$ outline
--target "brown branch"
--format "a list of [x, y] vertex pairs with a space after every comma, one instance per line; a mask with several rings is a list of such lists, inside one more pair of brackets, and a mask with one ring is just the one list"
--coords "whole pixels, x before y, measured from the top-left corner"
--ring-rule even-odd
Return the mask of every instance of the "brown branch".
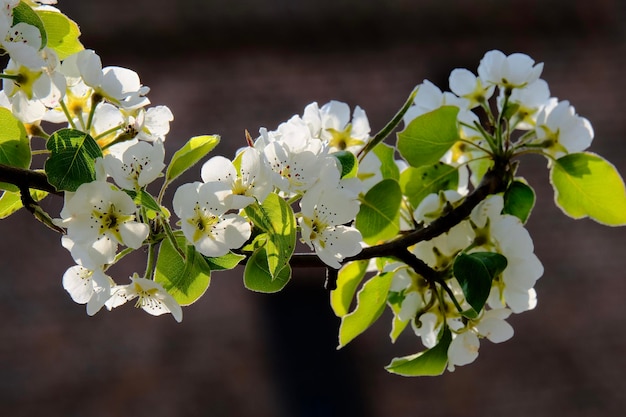
[[3, 182], [15, 185], [21, 190], [31, 189], [35, 189], [47, 192], [54, 195], [63, 196], [63, 193], [56, 190], [56, 188], [49, 183], [46, 174], [43, 172], [20, 168], [0, 164], [0, 182]]

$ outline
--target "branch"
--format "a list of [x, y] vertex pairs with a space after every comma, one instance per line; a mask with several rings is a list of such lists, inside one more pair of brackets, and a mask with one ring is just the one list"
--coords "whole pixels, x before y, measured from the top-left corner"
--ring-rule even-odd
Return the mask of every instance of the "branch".
[[63, 196], [63, 193], [56, 190], [56, 188], [49, 183], [46, 174], [42, 172], [0, 164], [0, 182], [3, 182], [15, 185], [22, 191], [26, 189], [36, 189], [44, 191], [54, 195]]

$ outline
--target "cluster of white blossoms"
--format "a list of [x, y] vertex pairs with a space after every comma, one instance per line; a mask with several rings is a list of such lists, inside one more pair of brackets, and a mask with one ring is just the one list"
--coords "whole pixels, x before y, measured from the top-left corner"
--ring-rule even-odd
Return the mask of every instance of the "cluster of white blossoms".
[[[519, 313], [535, 308], [537, 301], [534, 284], [543, 273], [543, 267], [533, 252], [532, 240], [518, 217], [503, 213], [504, 200], [500, 194], [482, 201], [472, 212], [470, 217], [434, 239], [418, 243], [411, 248], [412, 252], [436, 271], [444, 273], [449, 291], [437, 291], [422, 277], [406, 266], [398, 268], [396, 263], [387, 268], [395, 271], [390, 294], [396, 306], [396, 317], [403, 326], [409, 323], [426, 348], [433, 348], [438, 342], [444, 327], [450, 330], [452, 339], [448, 349], [448, 370], [474, 361], [478, 355], [480, 337], [498, 343], [507, 340], [513, 335], [513, 328], [505, 321], [511, 313]], [[469, 191], [467, 167], [471, 167], [471, 178], [475, 187], [494, 160], [485, 157], [504, 149], [508, 158], [530, 152], [542, 154], [552, 160], [570, 153], [583, 151], [589, 147], [593, 138], [593, 130], [587, 119], [578, 116], [569, 102], [551, 98], [547, 83], [540, 78], [543, 67], [524, 54], [518, 53], [510, 55], [494, 50], [485, 54], [475, 75], [467, 69], [454, 69], [449, 76], [450, 92], [443, 92], [427, 80], [418, 86], [413, 104], [404, 115], [404, 123], [408, 124], [417, 117], [443, 106], [458, 107], [459, 141], [442, 157], [442, 162], [458, 167], [460, 177], [457, 189], [444, 191], [425, 197], [411, 215], [414, 224], [427, 225], [457, 205]], [[499, 253], [507, 259], [506, 268], [493, 279], [490, 293], [484, 309], [472, 317], [465, 313], [472, 310], [453, 272], [454, 260], [462, 253], [469, 254], [483, 251]], [[480, 122], [479, 111], [493, 128], [489, 133]], [[492, 113], [489, 101], [496, 94], [496, 114]], [[499, 118], [507, 117], [505, 125]]]
[[[110, 309], [137, 297], [137, 305], [154, 315], [171, 312], [179, 322], [182, 318], [180, 307], [158, 283], [133, 276], [130, 284], [118, 285], [104, 272], [115, 261], [120, 245], [133, 249], [141, 248], [150, 232], [146, 217], [140, 215], [137, 205], [125, 190], [138, 191], [156, 179], [165, 167], [163, 142], [173, 116], [166, 106], [146, 107], [151, 103], [146, 96], [149, 89], [141, 84], [139, 77], [134, 71], [119, 67], [102, 67], [100, 57], [92, 50], [82, 50], [60, 59], [56, 52], [47, 46], [42, 47], [42, 32], [36, 27], [23, 22], [13, 25], [13, 10], [21, 4], [18, 0], [5, 0], [0, 3], [0, 44], [10, 57], [3, 73], [3, 88], [0, 94], [0, 105], [10, 110], [27, 128], [30, 133], [47, 138], [41, 123], [60, 124], [90, 134], [104, 151], [105, 157], [96, 161], [97, 180], [80, 185], [74, 192], [66, 192], [64, 207], [55, 223], [68, 230], [61, 243], [70, 253], [77, 264], [67, 270], [63, 278], [63, 286], [77, 303], [87, 304], [88, 314], [94, 314], [105, 305]], [[53, 5], [56, 1], [25, 2], [36, 10], [60, 13]], [[115, 183], [107, 182], [109, 176]]]
[[351, 124], [348, 104], [332, 101], [319, 108], [316, 102], [306, 107], [303, 116], [296, 115], [280, 125], [275, 131], [260, 129], [260, 136], [239, 152], [235, 159], [236, 164], [221, 156], [212, 157], [201, 167], [202, 182], [186, 184], [179, 188], [174, 197], [174, 211], [181, 220], [181, 227], [187, 239], [206, 257], [219, 257], [243, 245], [252, 234], [250, 223], [238, 213], [252, 203], [262, 204], [270, 192], [277, 193], [292, 204], [299, 200], [300, 212], [296, 214], [301, 230], [301, 239], [331, 268], [340, 268], [343, 259], [361, 251], [361, 236], [357, 229], [349, 225], [355, 218], [359, 208], [360, 181], [356, 178], [342, 179], [340, 163], [331, 152], [359, 144], [364, 145], [369, 138], [369, 124], [363, 110], [356, 108]]

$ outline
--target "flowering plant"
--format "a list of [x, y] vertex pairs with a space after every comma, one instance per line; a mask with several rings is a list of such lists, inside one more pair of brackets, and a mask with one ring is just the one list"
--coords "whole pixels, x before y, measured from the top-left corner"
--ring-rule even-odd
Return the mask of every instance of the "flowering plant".
[[[417, 86], [391, 121], [373, 135], [365, 111], [338, 101], [311, 104], [273, 130], [261, 128], [256, 138], [246, 132], [247, 145], [232, 157], [208, 156], [219, 143], [219, 135], [191, 137], [165, 164], [164, 143], [174, 116], [166, 106], [150, 107], [149, 90], [134, 71], [116, 66], [104, 67], [98, 55], [80, 44], [78, 26], [48, 1], [0, 0], [0, 46], [8, 56], [0, 99], [0, 218], [6, 218], [23, 206], [47, 226], [61, 233], [61, 242], [74, 261], [61, 280], [73, 301], [86, 305], [88, 315], [132, 301], [151, 315], [169, 314], [181, 322], [182, 307], [196, 302], [206, 291], [213, 273], [243, 265], [244, 286], [255, 292], [276, 292], [284, 288], [299, 265], [326, 266], [331, 308], [340, 319], [339, 344], [341, 348], [370, 327], [388, 306], [393, 313], [391, 341], [411, 330], [424, 346], [417, 354], [393, 359], [386, 369], [400, 375], [436, 375], [476, 360], [481, 338], [498, 343], [513, 337], [508, 316], [533, 309], [538, 302], [534, 284], [544, 273], [525, 225], [535, 203], [534, 188], [516, 173], [525, 154], [545, 156], [557, 206], [571, 218], [587, 217], [610, 226], [626, 225], [626, 191], [620, 174], [605, 158], [587, 151], [594, 137], [591, 125], [569, 102], [551, 97], [547, 82], [540, 78], [544, 66], [522, 53], [486, 52], [475, 73], [463, 68], [450, 72], [448, 92], [426, 80]], [[109, 268], [137, 249], [147, 252], [146, 269], [123, 282], [109, 275]], [[202, 161], [200, 180], [177, 186], [169, 209], [164, 193], [186, 170]], [[50, 194], [64, 197], [64, 205], [58, 216], [48, 214], [38, 203]], [[44, 166], [33, 166], [32, 155], [44, 155]], [[299, 241], [310, 252], [295, 252]]]

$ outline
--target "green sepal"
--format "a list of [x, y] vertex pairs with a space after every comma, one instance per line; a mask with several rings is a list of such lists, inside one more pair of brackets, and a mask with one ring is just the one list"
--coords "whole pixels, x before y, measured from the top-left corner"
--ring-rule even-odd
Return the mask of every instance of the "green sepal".
[[554, 161], [550, 173], [550, 180], [555, 192], [555, 203], [565, 214], [575, 219], [588, 217], [602, 224], [613, 226], [626, 225], [626, 191], [623, 180], [616, 168], [606, 160], [595, 154], [586, 152], [569, 154]]
[[437, 345], [431, 348], [415, 354], [403, 357], [395, 358], [392, 361], [385, 369], [391, 373], [397, 374], [403, 376], [436, 376], [440, 375], [445, 371], [448, 360], [447, 354], [452, 338], [450, 330], [446, 327], [444, 327], [442, 335]]
[[264, 293], [274, 293], [283, 289], [287, 284], [291, 277], [291, 267], [287, 263], [282, 269], [271, 275], [268, 264], [268, 257], [264, 248], [260, 248], [251, 255], [246, 264], [244, 271], [244, 286], [248, 289], [252, 291]]
[[387, 179], [380, 182], [370, 189], [361, 200], [361, 204], [359, 212], [356, 217], [355, 226], [361, 233], [364, 242], [370, 245], [374, 245], [382, 241], [395, 237], [399, 231], [399, 212], [402, 200], [402, 194], [399, 183], [392, 179]]
[[81, 33], [77, 24], [62, 13], [50, 10], [35, 10], [41, 20], [45, 29], [47, 36], [47, 46], [56, 52], [60, 60], [63, 60], [69, 56], [84, 49], [84, 47], [79, 40]]
[[183, 249], [185, 253], [186, 259], [182, 258], [169, 239], [164, 239], [161, 243], [156, 264], [155, 281], [163, 285], [164, 289], [182, 306], [190, 305], [199, 299], [206, 291], [210, 284], [210, 268], [203, 256], [197, 251], [193, 245], [189, 245], [184, 236], [179, 231], [175, 236], [179, 248]]
[[268, 269], [272, 277], [276, 278], [278, 273], [288, 264], [295, 249], [296, 239], [296, 219], [292, 208], [287, 202], [275, 193], [271, 193], [266, 198], [262, 204], [255, 203], [245, 208], [245, 213], [255, 226], [267, 234], [267, 240], [265, 246], [265, 250], [268, 260]]
[[507, 265], [507, 260], [503, 255], [492, 252], [476, 252], [468, 254], [461, 253], [455, 258], [453, 269], [454, 275], [459, 283], [464, 294], [466, 300], [477, 313], [481, 311], [489, 296], [491, 289], [493, 279], [502, 273]]
[[398, 133], [397, 147], [399, 152], [408, 163], [414, 167], [419, 167], [436, 163], [450, 148], [459, 138], [457, 119], [459, 108], [454, 106], [443, 106], [437, 109], [419, 116], [411, 121], [404, 130]]
[[394, 274], [385, 272], [375, 276], [365, 283], [357, 295], [357, 306], [352, 312], [342, 317], [339, 333], [339, 348], [343, 347], [371, 326], [381, 315], [386, 305], [388, 295], [392, 280]]
[[[13, 115], [10, 110], [0, 107], [0, 164], [21, 168], [29, 168], [31, 161], [31, 155], [30, 142], [25, 128], [22, 122]], [[14, 185], [6, 183], [0, 183], [0, 189], [17, 192], [18, 188]]]
[[49, 158], [45, 161], [45, 171], [48, 177], [48, 181], [58, 190], [75, 191], [82, 184], [96, 180], [95, 161], [98, 157], [102, 157], [102, 152], [96, 141], [89, 134], [73, 129], [61, 129], [52, 134], [47, 143], [47, 149], [51, 151]]
[[504, 193], [504, 205], [502, 213], [516, 216], [525, 224], [535, 204], [536, 197], [533, 188], [528, 185], [523, 179], [519, 178], [512, 182]]
[[45, 27], [43, 22], [40, 17], [29, 5], [22, 1], [20, 1], [18, 5], [12, 10], [13, 14], [13, 26], [19, 23], [25, 23], [29, 25], [33, 26], [38, 29], [41, 35], [41, 45], [37, 48], [40, 50], [47, 46], [48, 39]]
[[400, 176], [400, 184], [403, 194], [408, 198], [410, 203], [413, 207], [417, 207], [424, 197], [433, 193], [437, 193], [441, 190], [456, 190], [458, 187], [458, 182], [459, 176], [457, 168], [447, 165], [442, 162], [438, 162], [432, 165], [424, 166], [417, 168], [413, 167], [409, 167], [402, 172]]
[[331, 291], [330, 298], [331, 307], [336, 316], [342, 317], [348, 314], [357, 289], [365, 276], [368, 264], [367, 260], [348, 262], [338, 271], [337, 282], [337, 288]]
[[218, 135], [205, 135], [193, 137], [181, 148], [175, 152], [169, 165], [166, 171], [166, 184], [171, 182], [202, 159], [218, 145], [220, 138]]

